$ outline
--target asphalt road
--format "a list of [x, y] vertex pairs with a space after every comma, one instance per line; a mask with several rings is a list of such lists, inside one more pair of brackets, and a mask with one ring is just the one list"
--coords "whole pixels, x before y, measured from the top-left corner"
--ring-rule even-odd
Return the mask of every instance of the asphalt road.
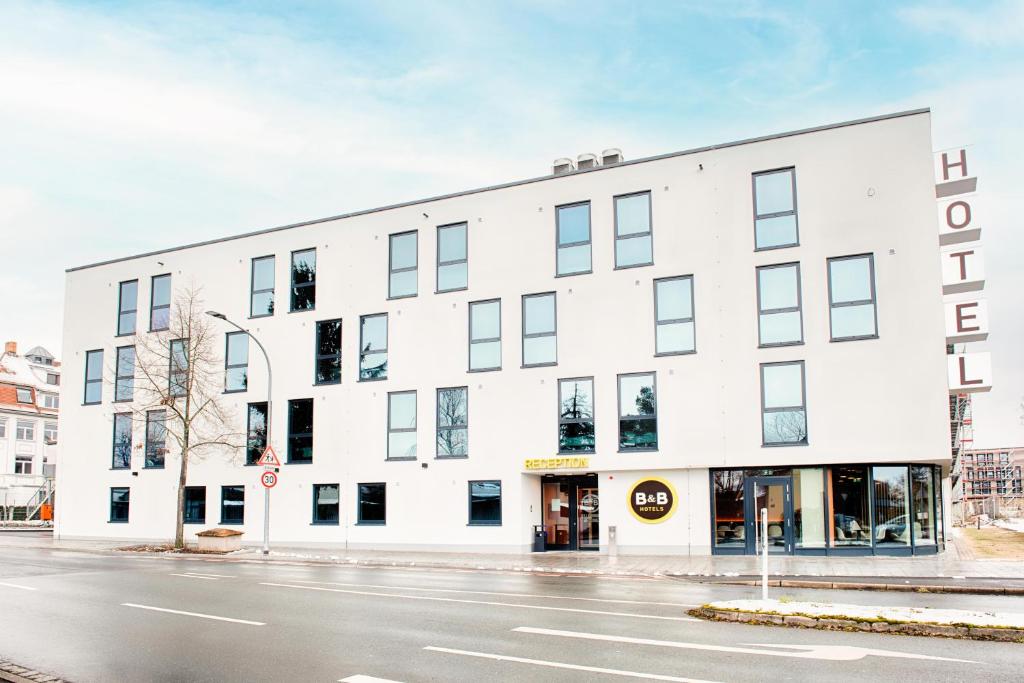
[[[699, 584], [670, 580], [524, 575], [515, 573], [365, 568], [85, 553], [58, 550], [0, 547], [0, 656], [75, 681], [535, 681], [618, 681], [642, 679], [671, 681], [858, 680], [1019, 680], [1024, 666], [1024, 645], [859, 633], [843, 633], [695, 621], [685, 610], [710, 600], [757, 596], [758, 588]], [[1024, 612], [1024, 598], [1013, 597], [779, 589], [774, 594], [869, 604], [906, 604]]]

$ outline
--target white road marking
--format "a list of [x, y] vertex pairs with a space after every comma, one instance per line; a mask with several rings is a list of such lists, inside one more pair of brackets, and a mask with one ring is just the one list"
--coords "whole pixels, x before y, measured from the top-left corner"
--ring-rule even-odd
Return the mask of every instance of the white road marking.
[[697, 607], [701, 605], [648, 601], [639, 601], [620, 599], [594, 598], [573, 596], [484, 591], [416, 587], [321, 581], [291, 579], [295, 583], [329, 585], [350, 587], [448, 593], [454, 593], [547, 599], [570, 600], [624, 604], [665, 606], [683, 608], [692, 608]]
[[709, 681], [666, 675], [645, 673], [550, 661], [524, 658], [497, 654], [478, 652], [432, 646], [428, 646], [423, 649], [428, 651], [462, 655], [482, 658], [557, 668], [599, 673], [651, 680], [670, 681], [680, 683], [713, 683]]
[[549, 636], [557, 636], [593, 640], [697, 650], [703, 650], [741, 654], [838, 661], [853, 661], [862, 659], [869, 655], [884, 657], [954, 662], [975, 663], [970, 660], [954, 659], [934, 656], [850, 646], [814, 645], [788, 645], [754, 644], [753, 647], [773, 647], [799, 650], [792, 652], [754, 649], [750, 647], [737, 647], [685, 642], [659, 640], [531, 627], [517, 627], [512, 631]]
[[210, 577], [219, 578], [238, 578], [233, 575], [223, 575], [206, 572], [197, 572], [187, 571], [186, 574], [194, 576]]
[[449, 598], [429, 596], [407, 595], [342, 589], [266, 582], [258, 585], [279, 587], [381, 597], [397, 598], [409, 600], [417, 600], [434, 601], [529, 609], [579, 613], [647, 619], [675, 621], [694, 622], [703, 621], [694, 618], [653, 615], [590, 610], [542, 605], [528, 605], [524, 604]]
[[256, 626], [263, 626], [267, 624], [260, 622], [247, 620], [224, 617], [206, 614], [157, 607], [131, 603], [120, 603], [124, 606], [167, 613], [176, 614], [208, 619], [242, 624]]
[[390, 679], [386, 679], [370, 676], [360, 674], [356, 674], [339, 680], [339, 683], [401, 683]]
[[2, 586], [19, 589], [33, 591], [37, 590], [37, 588], [18, 584], [4, 582], [0, 582], [0, 586]]
[[170, 573], [169, 575], [179, 577], [199, 579], [210, 580], [220, 580], [217, 578], [213, 577], [196, 575], [188, 574]]

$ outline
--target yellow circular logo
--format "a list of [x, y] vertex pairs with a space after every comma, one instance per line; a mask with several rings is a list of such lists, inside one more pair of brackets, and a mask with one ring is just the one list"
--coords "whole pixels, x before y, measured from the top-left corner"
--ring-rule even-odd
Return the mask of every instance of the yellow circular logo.
[[667, 480], [651, 477], [640, 480], [633, 484], [629, 491], [628, 504], [630, 510], [634, 517], [642, 522], [650, 524], [661, 523], [674, 514], [678, 501], [678, 497], [674, 488]]

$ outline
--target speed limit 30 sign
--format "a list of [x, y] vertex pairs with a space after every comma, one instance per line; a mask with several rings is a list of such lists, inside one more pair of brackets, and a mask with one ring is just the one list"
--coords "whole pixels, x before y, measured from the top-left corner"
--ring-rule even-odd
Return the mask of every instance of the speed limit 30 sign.
[[268, 489], [273, 487], [277, 484], [278, 478], [276, 473], [272, 471], [264, 471], [261, 476], [261, 482], [264, 487]]

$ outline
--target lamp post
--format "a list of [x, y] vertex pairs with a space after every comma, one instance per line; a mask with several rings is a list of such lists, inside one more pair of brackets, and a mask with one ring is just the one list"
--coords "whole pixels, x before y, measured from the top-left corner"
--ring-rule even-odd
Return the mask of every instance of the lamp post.
[[[266, 427], [266, 440], [269, 447], [271, 443], [272, 405], [272, 374], [271, 365], [268, 353], [260, 341], [250, 332], [228, 318], [224, 314], [214, 311], [206, 311], [206, 315], [223, 320], [245, 334], [254, 341], [264, 356], [266, 362], [268, 378]], [[264, 487], [265, 494], [264, 499], [264, 526], [262, 554], [266, 556], [269, 552], [269, 524], [270, 488]]]

